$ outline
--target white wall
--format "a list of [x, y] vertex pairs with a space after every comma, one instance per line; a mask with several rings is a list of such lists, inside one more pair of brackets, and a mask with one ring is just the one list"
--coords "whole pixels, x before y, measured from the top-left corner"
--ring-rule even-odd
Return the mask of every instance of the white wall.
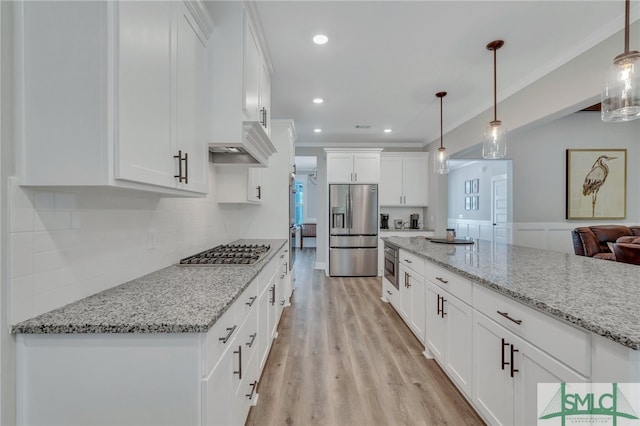
[[[490, 176], [503, 173], [510, 169], [511, 191], [513, 209], [509, 219], [515, 244], [564, 252], [573, 253], [570, 231], [576, 227], [608, 223], [640, 224], [640, 172], [635, 165], [640, 164], [640, 120], [626, 123], [602, 123], [599, 112], [577, 112], [531, 129], [515, 132], [509, 136], [509, 160], [505, 161], [479, 161], [463, 168], [452, 170], [448, 176], [448, 200], [449, 224], [460, 229], [468, 228], [470, 236], [475, 237], [487, 233], [491, 226], [490, 191]], [[627, 218], [623, 220], [576, 221], [565, 219], [566, 149], [597, 148], [618, 148], [627, 149]], [[480, 177], [481, 208], [478, 212], [464, 210], [464, 180]], [[512, 167], [506, 167], [510, 160]], [[463, 214], [462, 221], [458, 215]]]
[[181, 258], [207, 248], [246, 236], [246, 226], [258, 213], [259, 206], [219, 205], [215, 200], [214, 173], [210, 173], [210, 195], [201, 199], [164, 198], [152, 194], [116, 191], [89, 191], [69, 189], [52, 190], [21, 188], [13, 177], [9, 184], [10, 220], [9, 227], [11, 322], [15, 323], [175, 263]]

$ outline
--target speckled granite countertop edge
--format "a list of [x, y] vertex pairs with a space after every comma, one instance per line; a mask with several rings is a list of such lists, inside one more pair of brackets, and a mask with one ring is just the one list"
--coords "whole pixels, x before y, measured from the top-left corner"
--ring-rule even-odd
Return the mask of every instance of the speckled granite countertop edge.
[[[452, 272], [516, 301], [542, 313], [580, 328], [594, 333], [614, 341], [633, 350], [640, 350], [640, 340], [634, 339], [628, 336], [603, 327], [596, 322], [585, 320], [560, 309], [552, 307], [543, 301], [528, 296], [520, 292], [511, 290], [505, 286], [491, 281], [458, 268], [450, 263], [444, 262], [429, 254], [415, 249], [411, 246], [391, 241], [386, 237], [382, 239], [387, 243], [395, 247], [408, 251]], [[604, 262], [603, 260], [595, 259], [589, 259], [587, 260]]]

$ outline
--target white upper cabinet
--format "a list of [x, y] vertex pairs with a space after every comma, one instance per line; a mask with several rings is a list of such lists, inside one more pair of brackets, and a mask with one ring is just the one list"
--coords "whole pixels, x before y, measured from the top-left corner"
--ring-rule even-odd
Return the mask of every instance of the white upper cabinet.
[[110, 186], [136, 189], [175, 195], [198, 195], [208, 192], [208, 153], [205, 120], [207, 113], [203, 89], [206, 85], [207, 41], [212, 29], [209, 15], [200, 2], [159, 2], [16, 2], [17, 93], [19, 132], [19, 171], [22, 184], [41, 186]]
[[378, 183], [380, 180], [380, 150], [341, 150], [325, 149], [327, 157], [327, 175], [328, 183]]
[[417, 152], [413, 153], [394, 153], [390, 154], [382, 153], [380, 163], [380, 206], [404, 206], [423, 207], [428, 205], [427, 192], [428, 179], [427, 166], [428, 162], [426, 153]]
[[216, 31], [211, 40], [214, 59], [212, 65], [212, 114], [209, 121], [211, 137], [210, 143], [219, 145], [240, 143], [244, 138], [243, 122], [259, 123], [260, 134], [252, 137], [270, 141], [270, 82], [272, 67], [270, 59], [266, 52], [261, 31], [251, 3], [238, 1], [215, 1], [206, 3], [216, 23]]

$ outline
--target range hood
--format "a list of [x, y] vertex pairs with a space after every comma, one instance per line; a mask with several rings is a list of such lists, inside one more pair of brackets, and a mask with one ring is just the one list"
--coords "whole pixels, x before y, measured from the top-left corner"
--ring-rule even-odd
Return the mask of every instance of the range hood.
[[269, 157], [277, 151], [263, 127], [258, 121], [243, 121], [241, 142], [221, 142], [209, 143], [209, 161], [217, 165], [236, 165], [241, 164], [258, 167], [267, 167]]

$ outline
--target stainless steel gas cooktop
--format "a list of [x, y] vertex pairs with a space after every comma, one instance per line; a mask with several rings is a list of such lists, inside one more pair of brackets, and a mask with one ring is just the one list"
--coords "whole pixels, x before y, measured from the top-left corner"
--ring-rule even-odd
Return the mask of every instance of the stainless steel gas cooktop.
[[270, 245], [266, 245], [237, 244], [235, 245], [221, 245], [180, 260], [180, 266], [210, 266], [233, 265], [248, 265], [256, 263], [266, 255], [270, 249]]

